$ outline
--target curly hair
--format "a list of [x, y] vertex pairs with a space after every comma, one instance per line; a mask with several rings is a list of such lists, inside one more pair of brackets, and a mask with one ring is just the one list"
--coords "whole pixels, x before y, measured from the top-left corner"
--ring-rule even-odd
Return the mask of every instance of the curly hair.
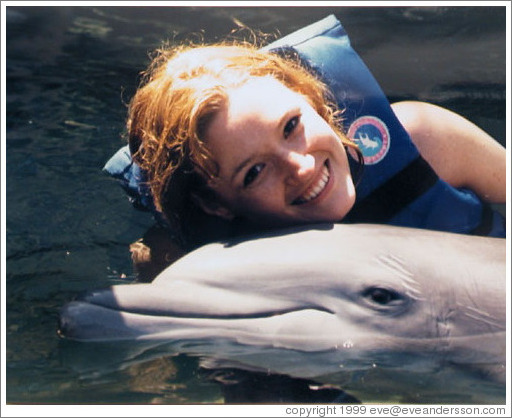
[[197, 217], [205, 215], [193, 203], [190, 193], [199, 193], [207, 198], [215, 199], [214, 192], [207, 187], [207, 180], [218, 175], [218, 166], [209, 153], [205, 141], [205, 132], [211, 120], [227, 101], [227, 91], [243, 84], [252, 78], [269, 76], [273, 77], [292, 90], [303, 95], [317, 112], [334, 130], [344, 144], [358, 152], [357, 146], [345, 136], [341, 129], [341, 112], [336, 105], [329, 88], [295, 58], [281, 56], [275, 53], [263, 51], [252, 44], [235, 41], [208, 45], [182, 45], [172, 48], [160, 48], [143, 78], [142, 83], [130, 103], [127, 124], [129, 144], [134, 160], [146, 172], [156, 209], [160, 211], [178, 234], [187, 235], [200, 228]]

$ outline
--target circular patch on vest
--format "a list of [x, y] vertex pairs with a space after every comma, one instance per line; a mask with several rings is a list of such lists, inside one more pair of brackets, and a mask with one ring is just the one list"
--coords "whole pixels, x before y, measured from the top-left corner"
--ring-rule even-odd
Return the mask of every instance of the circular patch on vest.
[[371, 165], [380, 162], [388, 152], [390, 144], [390, 137], [388, 129], [384, 122], [378, 118], [373, 116], [363, 116], [353, 121], [346, 135], [357, 144], [363, 155], [365, 164]]

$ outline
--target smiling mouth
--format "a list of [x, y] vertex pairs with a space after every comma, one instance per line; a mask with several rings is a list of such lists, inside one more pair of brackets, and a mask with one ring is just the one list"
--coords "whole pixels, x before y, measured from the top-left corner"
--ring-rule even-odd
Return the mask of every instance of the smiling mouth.
[[328, 162], [327, 160], [322, 167], [320, 178], [313, 184], [299, 197], [292, 202], [292, 205], [299, 205], [307, 203], [312, 201], [318, 197], [326, 187], [330, 178], [330, 174]]

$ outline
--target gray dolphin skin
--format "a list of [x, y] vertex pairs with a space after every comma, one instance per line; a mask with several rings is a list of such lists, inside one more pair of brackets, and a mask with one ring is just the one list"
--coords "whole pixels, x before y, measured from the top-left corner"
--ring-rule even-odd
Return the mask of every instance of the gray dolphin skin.
[[475, 373], [492, 382], [504, 383], [506, 358], [506, 240], [379, 225], [322, 225], [296, 228], [239, 241], [209, 244], [187, 255], [163, 271], [152, 283], [119, 285], [93, 292], [65, 306], [61, 312], [59, 333], [65, 338], [85, 341], [139, 340], [169, 344], [175, 351], [210, 356], [213, 363], [243, 365], [246, 369], [263, 370], [309, 378], [344, 371], [371, 370], [428, 372], [449, 367]]

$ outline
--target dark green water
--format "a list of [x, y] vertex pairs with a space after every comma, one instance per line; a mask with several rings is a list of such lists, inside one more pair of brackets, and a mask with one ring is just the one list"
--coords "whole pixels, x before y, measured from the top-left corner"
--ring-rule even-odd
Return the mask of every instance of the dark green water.
[[[252, 8], [230, 7], [199, 8], [151, 7], [10, 7], [6, 9], [7, 34], [6, 43], [6, 232], [6, 295], [6, 398], [8, 403], [182, 403], [225, 402], [221, 383], [214, 382], [199, 369], [197, 359], [181, 355], [170, 357], [162, 353], [149, 356], [116, 354], [117, 346], [88, 347], [60, 340], [55, 332], [60, 307], [81, 292], [134, 279], [127, 245], [140, 237], [152, 223], [150, 216], [133, 210], [118, 186], [101, 172], [104, 163], [121, 146], [126, 104], [137, 86], [139, 72], [147, 66], [149, 51], [159, 46], [163, 39], [181, 39], [191, 33], [202, 34], [206, 40], [218, 39], [235, 29], [237, 20], [260, 31], [285, 34], [334, 12], [348, 31], [353, 44], [392, 101], [417, 98], [446, 106], [469, 118], [505, 144], [505, 7], [453, 8], [443, 7], [373, 8]], [[389, 380], [382, 396], [375, 386], [357, 394], [361, 400], [386, 400], [390, 402], [503, 402], [505, 390], [485, 383], [473, 388], [477, 396], [452, 390], [436, 396], [409, 393], [405, 398]], [[269, 401], [275, 388], [270, 385], [258, 400]], [[309, 401], [306, 396], [294, 401]]]

